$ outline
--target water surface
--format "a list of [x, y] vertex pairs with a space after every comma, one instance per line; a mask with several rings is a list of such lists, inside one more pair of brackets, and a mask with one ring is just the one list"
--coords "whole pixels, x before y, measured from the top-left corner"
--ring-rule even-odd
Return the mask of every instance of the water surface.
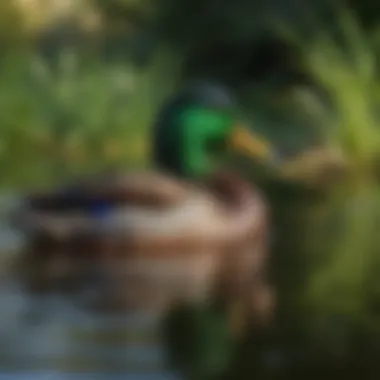
[[2, 273], [0, 288], [0, 373], [0, 379], [22, 378], [33, 379], [60, 379], [73, 378], [82, 373], [91, 379], [104, 378], [120, 378], [152, 380], [179, 378], [165, 371], [165, 352], [160, 343], [159, 326], [159, 319], [152, 315], [103, 316], [89, 312], [80, 307], [80, 300], [66, 299], [57, 295], [34, 297], [24, 294], [17, 280], [8, 275], [7, 265], [12, 262], [25, 241], [22, 236], [12, 229], [7, 220], [8, 211], [17, 204], [10, 197], [0, 197], [0, 248]]

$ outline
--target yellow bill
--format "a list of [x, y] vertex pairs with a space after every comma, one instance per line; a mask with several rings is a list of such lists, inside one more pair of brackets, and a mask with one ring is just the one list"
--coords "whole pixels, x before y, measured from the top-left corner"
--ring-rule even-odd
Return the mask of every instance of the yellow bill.
[[248, 128], [241, 124], [239, 124], [234, 127], [233, 135], [230, 141], [230, 146], [232, 150], [236, 151], [248, 156], [262, 160], [272, 160], [274, 156], [274, 152], [272, 146], [265, 140], [255, 136]]

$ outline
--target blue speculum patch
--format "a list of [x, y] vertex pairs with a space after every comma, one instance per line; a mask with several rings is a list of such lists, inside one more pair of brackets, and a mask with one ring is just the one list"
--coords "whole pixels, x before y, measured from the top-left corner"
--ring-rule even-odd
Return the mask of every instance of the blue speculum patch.
[[105, 217], [111, 212], [113, 207], [112, 206], [109, 202], [103, 201], [94, 201], [89, 204], [89, 211], [91, 215], [97, 218], [101, 218]]

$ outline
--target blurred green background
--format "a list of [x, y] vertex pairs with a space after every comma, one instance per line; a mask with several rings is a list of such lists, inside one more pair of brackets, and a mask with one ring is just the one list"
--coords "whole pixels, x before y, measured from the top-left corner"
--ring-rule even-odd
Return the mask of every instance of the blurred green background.
[[351, 378], [377, 378], [379, 373], [380, 339], [380, 254], [378, 250], [380, 213], [379, 157], [380, 150], [379, 105], [380, 4], [373, 0], [353, 1], [281, 0], [103, 0], [83, 1], [1, 0], [0, 7], [0, 180], [4, 191], [46, 186], [70, 178], [109, 167], [137, 167], [149, 165], [149, 130], [161, 101], [188, 79], [205, 78], [221, 81], [233, 87], [239, 97], [242, 109], [254, 128], [263, 133], [284, 153], [292, 155], [319, 147], [333, 147], [342, 151], [346, 164], [345, 176], [325, 179], [317, 169], [313, 176], [320, 181], [309, 181], [314, 167], [301, 170], [289, 180], [280, 176], [250, 174], [264, 189], [271, 203], [273, 224], [272, 276], [278, 291], [277, 319], [269, 330], [247, 336], [228, 379], [264, 379], [293, 378], [322, 379], [344, 376]]

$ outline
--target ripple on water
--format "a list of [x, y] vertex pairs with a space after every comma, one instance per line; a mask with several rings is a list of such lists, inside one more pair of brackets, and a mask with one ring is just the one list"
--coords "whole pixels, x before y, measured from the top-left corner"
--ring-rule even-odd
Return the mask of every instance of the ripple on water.
[[141, 315], [118, 317], [103, 317], [81, 311], [68, 301], [58, 297], [32, 298], [25, 297], [16, 284], [10, 282], [0, 290], [0, 302], [2, 309], [0, 316], [0, 371], [9, 373], [0, 376], [0, 380], [16, 376], [13, 371], [33, 371], [29, 375], [17, 373], [17, 379], [25, 378], [30, 379], [35, 377], [42, 378], [71, 378], [76, 377], [71, 373], [93, 373], [91, 379], [108, 376], [112, 373], [123, 373], [123, 379], [128, 371], [128, 379], [169, 379], [173, 376], [164, 371], [165, 353], [159, 342], [158, 320], [155, 316]]

